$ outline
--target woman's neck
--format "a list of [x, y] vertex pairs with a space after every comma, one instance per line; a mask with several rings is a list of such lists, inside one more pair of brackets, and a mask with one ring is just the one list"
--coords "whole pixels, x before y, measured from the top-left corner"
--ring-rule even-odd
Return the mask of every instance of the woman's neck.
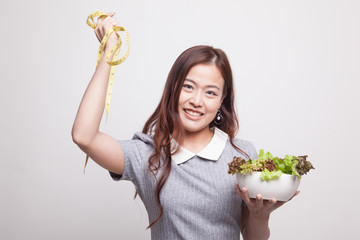
[[192, 152], [196, 154], [202, 150], [202, 149], [208, 145], [211, 140], [213, 136], [214, 132], [212, 131], [208, 128], [207, 128], [197, 132], [187, 132], [187, 130], [184, 134], [183, 140], [181, 144], [181, 146]]

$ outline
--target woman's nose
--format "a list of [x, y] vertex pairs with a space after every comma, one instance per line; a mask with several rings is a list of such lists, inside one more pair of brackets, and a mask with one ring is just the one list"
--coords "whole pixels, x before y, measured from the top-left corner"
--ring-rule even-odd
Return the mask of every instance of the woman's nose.
[[203, 97], [201, 92], [199, 91], [195, 92], [194, 92], [190, 100], [190, 103], [194, 105], [195, 107], [199, 107], [200, 105], [200, 108], [203, 104], [203, 99], [202, 99]]

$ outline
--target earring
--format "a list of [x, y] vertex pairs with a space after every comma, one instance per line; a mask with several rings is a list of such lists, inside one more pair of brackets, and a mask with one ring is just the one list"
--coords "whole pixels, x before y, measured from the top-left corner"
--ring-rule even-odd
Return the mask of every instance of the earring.
[[214, 120], [215, 124], [217, 125], [221, 125], [223, 122], [223, 115], [222, 117], [220, 109], [218, 109], [217, 114]]

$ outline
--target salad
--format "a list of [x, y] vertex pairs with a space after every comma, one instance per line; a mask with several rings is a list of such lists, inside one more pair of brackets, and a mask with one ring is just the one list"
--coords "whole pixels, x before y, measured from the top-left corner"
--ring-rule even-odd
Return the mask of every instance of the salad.
[[277, 179], [283, 174], [297, 175], [300, 180], [302, 175], [307, 174], [310, 170], [314, 168], [310, 161], [306, 161], [307, 155], [295, 157], [297, 156], [287, 155], [282, 159], [278, 157], [273, 157], [271, 153], [267, 152], [265, 153], [263, 149], [260, 148], [258, 158], [254, 160], [250, 159], [246, 161], [246, 160], [240, 157], [234, 157], [232, 162], [228, 163], [229, 167], [228, 173], [233, 175], [236, 173], [245, 174], [250, 174], [255, 171], [262, 172], [260, 176], [262, 181], [267, 181]]

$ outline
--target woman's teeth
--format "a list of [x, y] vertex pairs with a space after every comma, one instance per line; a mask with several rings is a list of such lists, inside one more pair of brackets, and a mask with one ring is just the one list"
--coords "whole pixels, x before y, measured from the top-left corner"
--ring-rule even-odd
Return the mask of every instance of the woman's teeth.
[[186, 110], [185, 108], [185, 112], [192, 116], [201, 116], [202, 114], [198, 112], [194, 112], [190, 110]]

